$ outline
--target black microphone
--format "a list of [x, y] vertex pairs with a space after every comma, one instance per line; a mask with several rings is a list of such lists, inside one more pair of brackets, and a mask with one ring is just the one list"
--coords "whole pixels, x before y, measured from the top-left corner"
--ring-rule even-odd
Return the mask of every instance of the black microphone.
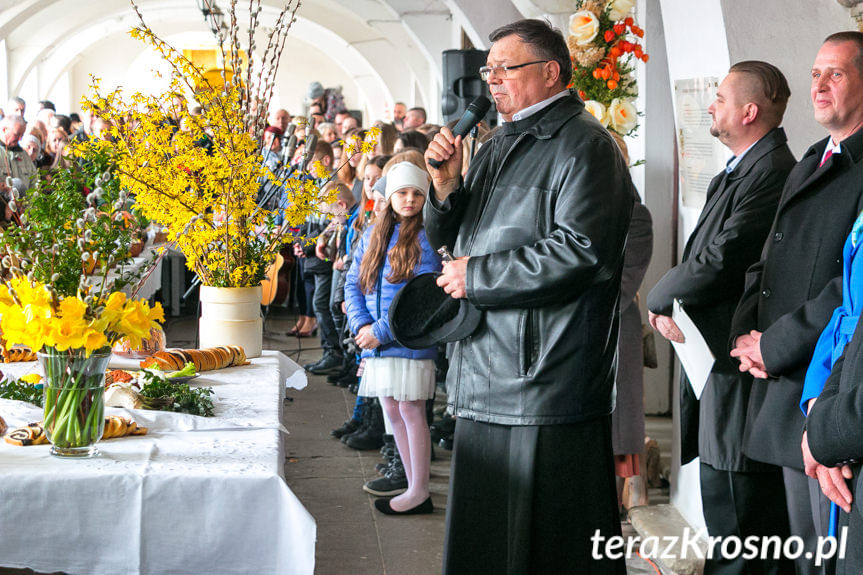
[[289, 138], [285, 147], [283, 150], [283, 163], [288, 166], [291, 162], [297, 147], [298, 143], [296, 135], [292, 134]]
[[311, 133], [306, 139], [305, 144], [304, 157], [301, 163], [300, 171], [302, 172], [306, 171], [308, 165], [312, 158], [314, 154], [315, 148], [317, 144], [317, 136]]
[[[484, 118], [491, 106], [489, 99], [481, 95], [471, 102], [462, 117], [454, 127], [452, 131], [454, 137], [462, 136], [463, 137], [467, 135], [473, 127], [477, 125]], [[437, 170], [442, 166], [443, 162], [431, 158], [428, 163]]]

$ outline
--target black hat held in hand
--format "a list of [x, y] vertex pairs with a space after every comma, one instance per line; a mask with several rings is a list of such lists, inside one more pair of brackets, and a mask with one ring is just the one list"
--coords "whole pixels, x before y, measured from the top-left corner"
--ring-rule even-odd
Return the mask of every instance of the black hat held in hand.
[[454, 299], [435, 283], [441, 273], [424, 273], [409, 280], [394, 297], [389, 310], [389, 322], [391, 331], [397, 341], [406, 348], [419, 349], [430, 347], [442, 342], [454, 342], [469, 336], [477, 327], [481, 318], [481, 311], [464, 299]]

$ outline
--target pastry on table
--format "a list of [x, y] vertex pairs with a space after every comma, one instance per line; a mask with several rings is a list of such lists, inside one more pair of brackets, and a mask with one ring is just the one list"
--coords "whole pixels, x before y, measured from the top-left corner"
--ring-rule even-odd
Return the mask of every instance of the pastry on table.
[[156, 353], [146, 360], [141, 362], [141, 368], [158, 367], [165, 371], [181, 370], [189, 362], [193, 362], [198, 372], [216, 370], [236, 366], [246, 365], [246, 357], [244, 349], [240, 346], [219, 346], [219, 347], [200, 349], [170, 349]]
[[[4, 438], [7, 443], [20, 446], [27, 446], [45, 444], [49, 443], [44, 431], [42, 421], [8, 431]], [[104, 430], [101, 440], [126, 436], [143, 435], [147, 434], [148, 429], [140, 426], [130, 419], [120, 416], [106, 416]]]
[[37, 357], [36, 353], [26, 347], [14, 347], [7, 350], [0, 344], [0, 358], [2, 358], [3, 363], [24, 362], [36, 361]]

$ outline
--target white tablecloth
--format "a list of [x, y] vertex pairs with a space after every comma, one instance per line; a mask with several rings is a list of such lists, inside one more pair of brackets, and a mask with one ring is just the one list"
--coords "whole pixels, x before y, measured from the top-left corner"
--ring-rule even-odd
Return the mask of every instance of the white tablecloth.
[[[49, 446], [19, 447], [0, 442], [0, 566], [26, 567], [45, 572], [62, 570], [70, 574], [116, 575], [135, 574], [313, 574], [316, 531], [315, 522], [286, 484], [283, 475], [285, 433], [280, 421], [286, 380], [299, 389], [306, 384], [300, 367], [278, 352], [266, 352], [249, 366], [206, 373], [191, 384], [213, 387], [217, 417], [209, 418], [142, 410], [107, 409], [107, 413], [126, 414], [150, 429], [147, 436], [115, 439], [99, 442], [100, 457], [84, 460], [64, 460], [48, 455]], [[19, 402], [0, 400], [0, 413], [11, 427], [41, 419], [41, 410]]]

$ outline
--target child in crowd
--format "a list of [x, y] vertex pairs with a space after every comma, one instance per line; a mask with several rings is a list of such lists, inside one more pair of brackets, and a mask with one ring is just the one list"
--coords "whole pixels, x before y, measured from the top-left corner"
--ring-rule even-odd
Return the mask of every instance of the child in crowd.
[[354, 263], [348, 273], [345, 292], [349, 324], [366, 363], [359, 390], [360, 395], [378, 397], [390, 421], [407, 478], [408, 490], [397, 497], [376, 500], [376, 508], [384, 514], [409, 514], [432, 513], [433, 507], [429, 494], [430, 437], [426, 417], [426, 400], [433, 397], [435, 385], [434, 360], [438, 352], [435, 347], [418, 350], [404, 348], [394, 340], [388, 326], [388, 308], [395, 294], [410, 278], [422, 273], [438, 271], [441, 266], [440, 259], [428, 242], [422, 224], [422, 210], [429, 187], [428, 173], [411, 162], [401, 162], [388, 171], [385, 193], [386, 207], [374, 225], [364, 233], [356, 250]]

